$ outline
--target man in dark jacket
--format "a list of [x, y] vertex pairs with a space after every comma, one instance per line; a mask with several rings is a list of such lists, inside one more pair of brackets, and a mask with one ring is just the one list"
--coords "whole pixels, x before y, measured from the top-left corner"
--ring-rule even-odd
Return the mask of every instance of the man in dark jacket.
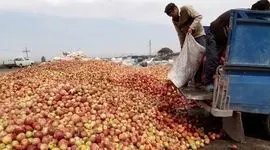
[[254, 10], [270, 10], [270, 4], [268, 0], [261, 0], [252, 5], [251, 9]]
[[[230, 11], [227, 11], [220, 16], [214, 21], [211, 23], [210, 28], [210, 33], [207, 37], [206, 56], [206, 61], [204, 65], [205, 67], [204, 72], [203, 83], [206, 87], [206, 90], [211, 91], [213, 91], [214, 88], [213, 83], [213, 76], [215, 73], [217, 66], [218, 68], [220, 55], [226, 49], [228, 37], [228, 32], [230, 20]], [[270, 6], [270, 4], [268, 0], [259, 0], [259, 1], [252, 5], [251, 9], [254, 10], [269, 10]]]

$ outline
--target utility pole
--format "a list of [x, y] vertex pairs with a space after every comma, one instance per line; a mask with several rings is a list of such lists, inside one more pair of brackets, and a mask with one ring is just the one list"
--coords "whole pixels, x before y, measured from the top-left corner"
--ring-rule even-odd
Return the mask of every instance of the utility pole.
[[149, 55], [151, 56], [152, 47], [152, 43], [150, 39], [149, 41]]
[[30, 52], [27, 48], [27, 46], [24, 51], [21, 52], [26, 53], [27, 59], [28, 57], [28, 53]]

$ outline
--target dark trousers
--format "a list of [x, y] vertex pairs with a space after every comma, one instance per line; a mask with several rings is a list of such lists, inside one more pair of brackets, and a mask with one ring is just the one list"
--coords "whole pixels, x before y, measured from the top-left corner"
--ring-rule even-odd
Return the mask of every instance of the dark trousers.
[[[203, 69], [203, 65], [202, 63], [199, 67], [198, 71], [196, 73], [194, 79], [196, 84], [197, 83], [202, 83], [202, 77]], [[207, 43], [206, 36], [204, 35], [205, 36], [201, 36], [194, 39], [198, 42], [198, 43], [204, 47], [206, 47]]]
[[219, 44], [216, 43], [215, 36], [211, 33], [209, 33], [206, 38], [207, 43], [206, 46], [206, 60], [204, 64], [204, 68], [203, 72], [204, 72], [203, 84], [206, 85], [212, 84], [214, 79], [213, 78], [214, 75], [219, 64], [219, 58], [220, 54], [225, 47], [223, 44], [223, 46]]

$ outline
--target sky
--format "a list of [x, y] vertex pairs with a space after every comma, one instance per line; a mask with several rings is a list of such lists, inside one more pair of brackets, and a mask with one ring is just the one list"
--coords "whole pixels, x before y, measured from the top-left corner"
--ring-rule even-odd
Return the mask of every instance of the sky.
[[186, 5], [191, 5], [199, 12], [203, 15], [202, 25], [207, 25], [222, 13], [233, 8], [250, 8], [253, 3], [258, 0], [170, 0], [172, 1], [164, 0], [0, 0], [0, 17], [1, 21], [0, 28], [0, 60], [26, 55], [21, 52], [27, 47], [30, 51], [30, 57], [35, 60], [39, 60], [43, 55], [48, 59], [61, 55], [62, 51], [72, 51], [79, 50], [83, 51], [92, 57], [106, 57], [119, 56], [133, 54], [149, 54], [149, 40], [152, 40], [152, 55], [164, 47], [169, 47], [175, 52], [180, 52], [180, 45], [177, 35], [169, 17], [164, 12], [164, 8], [169, 2], [173, 2], [179, 6]]

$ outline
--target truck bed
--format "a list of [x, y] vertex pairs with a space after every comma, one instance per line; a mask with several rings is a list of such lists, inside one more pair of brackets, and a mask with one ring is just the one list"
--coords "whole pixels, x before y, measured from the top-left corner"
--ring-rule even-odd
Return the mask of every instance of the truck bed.
[[184, 87], [186, 88], [182, 88], [178, 90], [189, 100], [195, 100], [199, 101], [212, 100], [213, 96], [213, 92], [209, 92], [201, 88], [189, 87]]

